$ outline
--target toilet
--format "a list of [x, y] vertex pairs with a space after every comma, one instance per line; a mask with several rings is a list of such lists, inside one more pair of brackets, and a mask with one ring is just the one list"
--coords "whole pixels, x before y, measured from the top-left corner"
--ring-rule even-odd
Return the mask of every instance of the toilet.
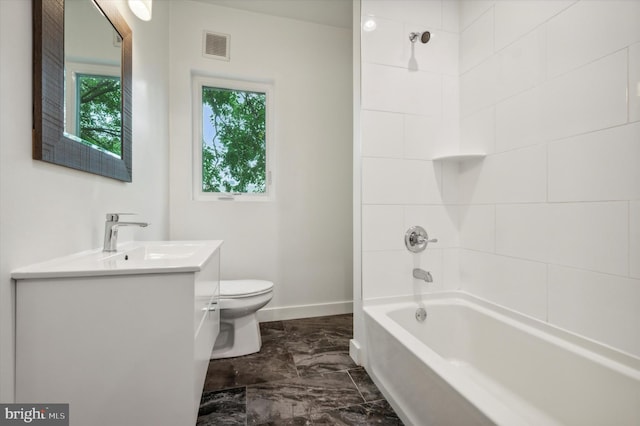
[[220, 313], [220, 331], [211, 354], [210, 359], [230, 358], [254, 353], [259, 351], [262, 343], [257, 315], [257, 311], [268, 303], [273, 298], [273, 282], [261, 280], [221, 280], [219, 301]]

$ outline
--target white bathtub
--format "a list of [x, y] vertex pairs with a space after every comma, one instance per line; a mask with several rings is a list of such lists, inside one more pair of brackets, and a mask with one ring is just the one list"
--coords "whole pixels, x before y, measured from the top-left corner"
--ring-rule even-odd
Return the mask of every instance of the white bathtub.
[[[367, 338], [366, 367], [368, 372], [407, 425], [470, 425], [481, 424], [549, 426], [553, 425], [600, 426], [640, 425], [640, 359], [491, 304], [459, 291], [423, 297], [419, 303], [411, 297], [382, 303], [366, 304], [364, 308]], [[414, 316], [419, 304], [426, 309], [428, 316], [424, 322], [418, 322]]]

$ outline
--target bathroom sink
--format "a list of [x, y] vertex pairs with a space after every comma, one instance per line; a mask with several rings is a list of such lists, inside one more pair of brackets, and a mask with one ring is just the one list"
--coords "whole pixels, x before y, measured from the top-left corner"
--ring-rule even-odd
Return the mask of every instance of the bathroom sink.
[[160, 273], [190, 272], [198, 271], [213, 251], [220, 247], [222, 240], [204, 240], [202, 241], [150, 241], [125, 243], [120, 245], [117, 252], [104, 252], [100, 249], [86, 251], [36, 264], [23, 268], [17, 269], [12, 272], [12, 279], [73, 277]]
[[128, 260], [137, 261], [162, 260], [181, 259], [187, 259], [197, 254], [198, 250], [202, 249], [203, 245], [201, 242], [160, 242], [156, 243], [149, 243], [129, 250], [124, 252], [116, 253], [119, 258], [128, 257]]

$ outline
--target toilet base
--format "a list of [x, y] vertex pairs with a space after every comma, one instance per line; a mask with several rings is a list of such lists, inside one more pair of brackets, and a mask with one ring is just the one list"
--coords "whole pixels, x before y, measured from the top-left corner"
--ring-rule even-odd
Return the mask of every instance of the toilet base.
[[259, 324], [255, 313], [237, 318], [224, 318], [224, 310], [221, 310], [220, 331], [211, 354], [210, 359], [216, 359], [236, 357], [255, 353], [260, 351], [262, 345]]

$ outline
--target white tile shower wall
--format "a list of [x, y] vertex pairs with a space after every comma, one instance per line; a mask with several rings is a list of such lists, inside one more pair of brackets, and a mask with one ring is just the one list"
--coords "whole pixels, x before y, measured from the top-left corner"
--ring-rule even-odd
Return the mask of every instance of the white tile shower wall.
[[496, 205], [496, 252], [505, 255], [619, 275], [628, 275], [628, 251], [629, 233], [628, 202], [622, 202], [509, 204]]
[[496, 110], [496, 152], [501, 152], [536, 144], [541, 143], [543, 130], [542, 117], [543, 112], [541, 91], [538, 86], [499, 103], [495, 106]]
[[460, 271], [461, 279], [466, 285], [465, 290], [480, 296], [542, 320], [546, 320], [547, 282], [547, 264], [525, 260], [488, 253], [468, 250], [461, 250]]
[[409, 35], [404, 34], [404, 28], [402, 22], [395, 21], [383, 18], [376, 15], [375, 18], [376, 26], [375, 31], [362, 31], [362, 60], [367, 63], [374, 63], [400, 67], [406, 65], [404, 47], [404, 43], [399, 42]]
[[495, 224], [496, 218], [495, 209], [495, 205], [486, 204], [488, 205], [468, 205], [460, 207], [460, 242], [461, 246], [469, 249], [482, 251], [491, 253], [495, 253], [495, 245], [496, 233]]
[[497, 86], [497, 68], [498, 62], [496, 56], [491, 56], [486, 60], [460, 76], [461, 106], [461, 117], [463, 118], [481, 109], [495, 105]]
[[483, 29], [495, 35], [493, 50], [488, 57], [486, 44], [461, 49], [460, 64], [471, 64], [460, 76], [462, 146], [495, 146], [481, 164], [462, 164], [459, 169], [459, 224], [461, 288], [517, 310], [640, 356], [640, 175], [640, 136], [637, 122], [640, 118], [640, 1], [586, 1], [506, 1], [461, 3], [461, 40], [465, 40], [489, 21], [494, 27]]
[[403, 158], [403, 114], [363, 110], [361, 113], [361, 128], [362, 144], [361, 151], [363, 156], [368, 157]]
[[640, 280], [551, 265], [549, 269], [549, 322], [558, 326], [570, 329], [631, 353], [640, 354]]
[[497, 50], [504, 48], [536, 28], [542, 23], [551, 18], [575, 2], [575, 0], [564, 1], [564, 0], [543, 1], [537, 0], [511, 0], [509, 1], [499, 1], [495, 2], [495, 46]]
[[544, 81], [546, 69], [545, 52], [546, 54], [546, 32], [543, 27], [531, 32], [506, 48], [497, 54], [498, 66], [497, 64], [498, 77], [496, 89], [496, 99], [501, 100], [522, 92], [535, 86]]
[[[637, 122], [640, 118], [640, 1], [494, 1], [426, 2], [420, 6], [434, 16], [422, 16], [411, 2], [363, 0], [363, 12], [378, 16], [388, 36], [399, 37], [395, 48], [389, 40], [363, 47], [363, 114], [365, 121], [363, 131], [363, 199], [365, 219], [363, 265], [364, 299], [426, 291], [409, 276], [413, 258], [399, 246], [395, 235], [410, 222], [424, 217], [424, 225], [436, 238], [442, 232], [443, 248], [431, 248], [415, 261], [442, 262], [428, 267], [437, 272], [433, 289], [462, 288], [506, 306], [638, 355], [638, 294], [640, 287], [640, 202], [638, 193], [640, 162]], [[423, 26], [438, 34], [438, 24], [450, 39], [430, 51], [427, 45], [414, 45], [413, 54], [419, 65], [417, 72], [407, 72], [412, 51], [403, 34]], [[428, 161], [444, 148], [486, 151], [485, 160], [451, 165]], [[454, 63], [449, 52], [437, 53], [457, 39], [460, 30], [458, 95], [450, 86]], [[607, 313], [607, 319], [596, 324], [588, 314], [596, 309]], [[451, 13], [459, 13], [458, 26], [452, 24]], [[457, 101], [459, 113], [448, 119]], [[450, 128], [460, 117], [459, 129]], [[439, 272], [448, 278], [442, 283]]]
[[[460, 30], [460, 1], [442, 1], [442, 30], [452, 32], [457, 34]], [[457, 53], [457, 44], [455, 47]]]
[[627, 59], [628, 55], [626, 49], [603, 58], [549, 81], [542, 86], [542, 105], [544, 106], [542, 115], [543, 133], [546, 140], [551, 140], [605, 128], [626, 123], [628, 115], [627, 110]]
[[[404, 121], [404, 157], [408, 159], [415, 159], [430, 160], [445, 148], [451, 140], [448, 136], [445, 123], [442, 115], [425, 116], [417, 115], [407, 115], [403, 115]], [[432, 141], [428, 145], [425, 140]]]
[[[640, 122], [584, 134], [549, 144], [549, 201], [555, 202], [640, 199], [640, 169], [637, 164], [640, 157]], [[607, 170], [606, 174], [599, 173], [598, 170]]]
[[404, 225], [404, 207], [400, 205], [364, 205], [362, 209], [362, 247], [364, 251], [381, 250], [403, 250], [404, 248], [402, 236], [405, 230]]
[[404, 27], [402, 40], [412, 32], [417, 32], [421, 33], [428, 28], [431, 34], [431, 40], [425, 45], [416, 40], [416, 43], [403, 43], [404, 52], [403, 65], [407, 66], [412, 57], [415, 59], [418, 69], [431, 72], [455, 76], [457, 81], [459, 65], [458, 45], [459, 41], [459, 34], [439, 30], [417, 24], [409, 24]]
[[548, 24], [549, 38], [548, 72], [549, 76], [555, 76], [576, 68], [620, 50], [626, 49], [630, 42], [640, 41], [640, 2], [624, 0], [620, 1], [608, 0], [606, 1], [580, 1], [562, 13], [551, 19]]
[[[399, 251], [364, 251], [362, 259], [363, 267], [363, 281], [366, 285], [365, 294], [365, 300], [367, 299], [419, 294], [436, 291], [450, 290], [450, 283], [441, 278], [444, 274], [443, 267], [443, 257], [446, 251], [442, 250], [427, 250], [419, 254], [408, 255], [406, 250]], [[430, 272], [433, 277], [433, 283], [426, 283], [425, 281], [413, 278], [412, 273], [413, 268], [421, 268]]]
[[489, 154], [495, 151], [496, 130], [495, 121], [495, 117], [496, 111], [495, 107], [490, 107], [478, 111], [473, 114], [461, 119], [461, 127], [460, 150], [466, 152], [483, 152]]
[[460, 169], [460, 190], [459, 199], [463, 204], [476, 203], [499, 203], [540, 202], [546, 200], [546, 165], [547, 159], [546, 146], [536, 146], [488, 156], [484, 161], [474, 166], [463, 165]]
[[468, 27], [475, 21], [485, 12], [492, 7], [495, 2], [494, 0], [460, 0], [460, 31], [464, 30]]
[[[458, 257], [457, 207], [445, 203], [454, 195], [446, 191], [455, 187], [447, 179], [458, 179], [448, 170], [430, 160], [437, 154], [457, 151], [459, 142], [458, 11], [457, 2], [435, 1], [362, 0], [361, 10], [362, 16], [375, 16], [378, 26], [374, 32], [362, 32], [362, 95], [361, 99], [362, 189], [363, 299], [419, 293], [447, 288], [456, 288]], [[434, 237], [439, 239], [439, 244], [431, 244], [422, 254], [411, 254], [404, 246], [404, 233], [411, 225], [421, 225]], [[414, 266], [431, 271], [435, 282], [428, 284], [411, 277]], [[432, 32], [431, 42], [410, 44], [409, 32]]]
[[431, 161], [378, 158], [364, 158], [362, 164], [362, 198], [363, 204], [441, 204], [440, 187], [434, 167]]
[[411, 72], [406, 69], [382, 65], [365, 63], [362, 67], [362, 107], [365, 109], [403, 113], [407, 114], [428, 115], [440, 114], [442, 108], [441, 102], [442, 96], [442, 77], [437, 74], [419, 71]]
[[489, 9], [463, 32], [460, 37], [460, 68], [461, 72], [467, 71], [492, 55], [494, 51], [494, 37], [493, 39], [494, 17], [493, 10]]
[[459, 245], [459, 234], [457, 229], [458, 219], [458, 206], [434, 205], [432, 206], [405, 206], [404, 211], [404, 224], [403, 229], [407, 230], [416, 224], [423, 223], [428, 217], [428, 226], [423, 226], [427, 232], [430, 239], [435, 238], [439, 239], [437, 243], [429, 243], [427, 247], [440, 249], [449, 248], [457, 248]]
[[446, 1], [436, 0], [423, 0], [419, 1], [411, 0], [362, 0], [361, 5], [362, 16], [371, 15], [377, 17], [381, 17], [403, 23], [410, 23], [423, 25], [427, 28], [441, 29], [442, 25], [442, 3]]
[[442, 92], [442, 141], [436, 141], [438, 151], [446, 154], [450, 153], [452, 149], [459, 149], [460, 129], [460, 94], [459, 77], [455, 76], [443, 75], [442, 80], [443, 89]]

